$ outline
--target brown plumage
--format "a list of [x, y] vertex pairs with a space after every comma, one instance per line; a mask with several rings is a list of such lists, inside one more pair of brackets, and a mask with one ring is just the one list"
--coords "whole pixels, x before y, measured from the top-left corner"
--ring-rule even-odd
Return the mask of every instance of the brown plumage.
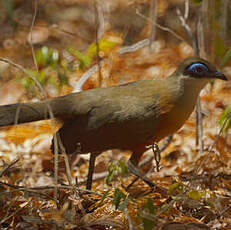
[[152, 144], [175, 132], [182, 126], [193, 110], [198, 96], [201, 90], [210, 79], [215, 78], [226, 80], [225, 76], [217, 71], [214, 66], [204, 60], [197, 57], [194, 57], [184, 60], [172, 75], [163, 79], [147, 80], [138, 81], [118, 86], [94, 89], [68, 95], [41, 102], [8, 105], [0, 106], [0, 126], [14, 125], [15, 121], [15, 114], [18, 113], [18, 119], [17, 123], [22, 123], [40, 120], [48, 119], [48, 106], [52, 110], [54, 117], [62, 121], [63, 125], [59, 130], [58, 134], [67, 154], [91, 152], [91, 168], [88, 179], [87, 188], [90, 190], [95, 158], [100, 152], [110, 149], [117, 149], [130, 150], [132, 153], [129, 163], [131, 171], [137, 175], [141, 176], [147, 183], [152, 184], [147, 178], [142, 176], [139, 170], [134, 170], [133, 166], [137, 167], [139, 160], [143, 153], [147, 150], [146, 146]]

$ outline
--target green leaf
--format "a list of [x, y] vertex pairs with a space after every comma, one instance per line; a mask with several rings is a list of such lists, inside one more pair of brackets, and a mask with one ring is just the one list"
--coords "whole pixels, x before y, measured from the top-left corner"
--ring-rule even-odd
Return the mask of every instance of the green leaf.
[[118, 169], [118, 173], [121, 174], [128, 174], [129, 170], [128, 172], [128, 168], [126, 162], [122, 160], [119, 160]]
[[42, 70], [38, 72], [35, 76], [42, 85], [45, 81], [45, 72], [42, 68]]
[[117, 169], [116, 164], [115, 166], [114, 162], [110, 162], [109, 166], [108, 167], [108, 175], [105, 180], [107, 185], [109, 185], [113, 178], [116, 173]]
[[151, 199], [149, 198], [148, 198], [145, 204], [141, 213], [142, 223], [143, 221], [143, 226], [144, 230], [151, 230], [154, 228], [155, 222], [153, 217], [153, 221], [150, 217], [154, 216], [154, 214], [155, 208]]
[[222, 59], [219, 66], [220, 66], [220, 68], [224, 66], [230, 58], [231, 56], [231, 47], [226, 53]]
[[180, 182], [179, 182], [172, 184], [169, 188], [169, 189], [168, 193], [172, 193], [174, 190], [178, 189], [182, 190], [183, 188], [183, 184]]
[[205, 195], [205, 193], [201, 191], [194, 190], [194, 191], [187, 192], [187, 196], [190, 198], [195, 200], [199, 199]]
[[32, 79], [28, 77], [26, 77], [22, 79], [21, 82], [22, 85], [27, 91], [34, 83]]
[[125, 200], [126, 196], [121, 190], [117, 188], [114, 193], [114, 196], [112, 202], [115, 206], [115, 207], [117, 210], [119, 206], [121, 202], [121, 201]]
[[220, 116], [218, 122], [222, 129], [221, 132], [223, 133], [227, 131], [230, 127], [231, 121], [231, 106], [227, 106], [226, 108]]
[[120, 160], [119, 162], [115, 163], [116, 162], [111, 162], [108, 167], [108, 175], [105, 180], [107, 185], [109, 185], [112, 180], [114, 177], [114, 176], [122, 174], [127, 174], [128, 172], [128, 170], [127, 165], [125, 161]]
[[68, 79], [66, 75], [66, 74], [59, 72], [58, 73], [58, 77], [61, 85], [63, 85], [68, 83]]
[[155, 207], [154, 206], [151, 198], [148, 198], [144, 206], [144, 208], [148, 210], [150, 214], [154, 214]]
[[68, 48], [67, 51], [69, 52], [77, 58], [78, 58], [78, 59], [80, 63], [80, 68], [82, 69], [86, 67], [89, 67], [91, 63], [91, 57], [87, 55], [82, 54], [81, 52], [76, 49], [70, 48]]
[[43, 47], [36, 52], [36, 56], [35, 54], [37, 64], [41, 66], [44, 66], [47, 60], [48, 54], [48, 47], [45, 46]]
[[125, 211], [126, 207], [127, 209], [128, 202], [129, 200], [127, 196], [124, 201], [120, 204], [118, 209], [121, 211]]
[[[108, 49], [112, 48], [119, 43], [117, 43], [117, 42], [109, 40], [103, 38], [98, 41], [99, 52], [100, 51], [106, 51]], [[86, 52], [87, 55], [91, 57], [96, 56], [97, 54], [97, 45], [96, 43], [92, 43], [88, 48]]]
[[43, 67], [50, 66], [54, 68], [57, 66], [59, 58], [59, 54], [57, 50], [49, 48], [45, 46], [44, 45], [41, 49], [37, 50], [36, 55], [35, 54], [37, 64], [41, 67]]

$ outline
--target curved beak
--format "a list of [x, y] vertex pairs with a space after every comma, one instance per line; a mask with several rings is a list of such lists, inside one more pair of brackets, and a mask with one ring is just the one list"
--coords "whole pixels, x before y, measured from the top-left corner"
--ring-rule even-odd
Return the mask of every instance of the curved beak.
[[213, 74], [213, 78], [215, 78], [227, 81], [228, 80], [226, 76], [218, 71]]

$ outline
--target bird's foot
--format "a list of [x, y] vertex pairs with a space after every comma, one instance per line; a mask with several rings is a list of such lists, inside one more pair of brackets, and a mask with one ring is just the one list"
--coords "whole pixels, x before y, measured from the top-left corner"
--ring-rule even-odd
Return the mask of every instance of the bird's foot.
[[[155, 183], [153, 183], [150, 179], [145, 176], [143, 172], [129, 160], [127, 164], [129, 171], [135, 175], [139, 178], [140, 178], [147, 184], [152, 188], [156, 186]], [[135, 179], [133, 182], [128, 185], [127, 189], [131, 187], [136, 181]]]

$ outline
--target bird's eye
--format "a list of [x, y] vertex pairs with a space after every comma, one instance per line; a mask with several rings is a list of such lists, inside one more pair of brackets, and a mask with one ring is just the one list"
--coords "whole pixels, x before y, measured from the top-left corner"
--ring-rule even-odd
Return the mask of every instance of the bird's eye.
[[197, 74], [202, 74], [200, 73], [208, 72], [209, 70], [207, 66], [205, 64], [201, 63], [195, 63], [191, 64], [191, 65], [187, 67], [187, 71]]

